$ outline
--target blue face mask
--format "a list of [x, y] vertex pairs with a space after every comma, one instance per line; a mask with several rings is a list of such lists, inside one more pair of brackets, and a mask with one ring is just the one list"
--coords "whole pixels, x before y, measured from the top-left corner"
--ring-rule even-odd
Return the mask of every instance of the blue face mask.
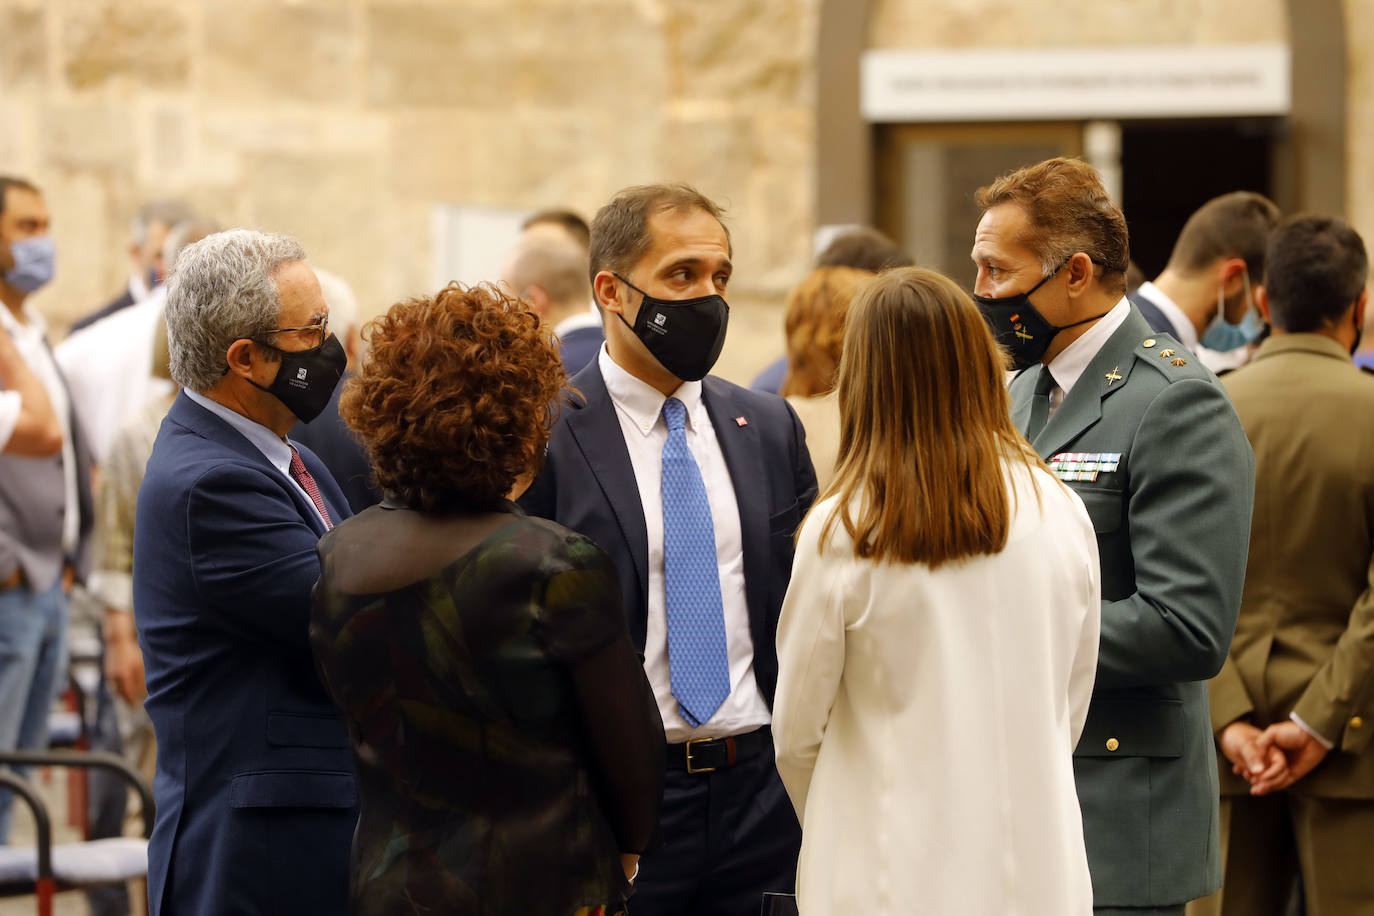
[[1240, 324], [1230, 324], [1225, 317], [1224, 287], [1218, 286], [1218, 310], [1216, 318], [1211, 322], [1200, 340], [1202, 346], [1213, 351], [1224, 352], [1248, 345], [1258, 338], [1264, 331], [1264, 323], [1260, 318], [1251, 298], [1251, 291], [1247, 271], [1242, 273], [1247, 311]]
[[15, 265], [3, 275], [7, 284], [25, 293], [32, 293], [51, 281], [55, 275], [55, 245], [51, 236], [43, 236], [12, 243], [10, 248]]

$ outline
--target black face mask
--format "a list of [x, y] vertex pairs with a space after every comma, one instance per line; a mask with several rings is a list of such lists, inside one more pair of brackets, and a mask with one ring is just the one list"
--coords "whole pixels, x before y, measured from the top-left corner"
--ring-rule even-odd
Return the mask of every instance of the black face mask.
[[674, 376], [685, 381], [696, 381], [705, 377], [718, 359], [725, 339], [729, 310], [726, 301], [718, 294], [682, 300], [663, 300], [652, 297], [616, 273], [612, 275], [641, 295], [642, 299], [636, 320], [632, 326], [621, 314], [620, 319], [638, 338], [661, 365]]
[[1026, 292], [1003, 297], [986, 297], [976, 295], [972, 297], [1000, 345], [1008, 351], [1016, 369], [1024, 369], [1040, 361], [1056, 335], [1063, 330], [1094, 321], [1104, 316], [1107, 312], [1062, 326], [1056, 326], [1048, 322], [1029, 301], [1029, 296], [1037, 290], [1067, 265], [1066, 259], [1061, 265]]
[[272, 383], [265, 387], [249, 379], [254, 386], [275, 396], [300, 420], [307, 423], [316, 418], [327, 405], [347, 365], [347, 354], [336, 336], [331, 333], [320, 346], [301, 351], [289, 351], [256, 341], [259, 345], [282, 354], [278, 372]]

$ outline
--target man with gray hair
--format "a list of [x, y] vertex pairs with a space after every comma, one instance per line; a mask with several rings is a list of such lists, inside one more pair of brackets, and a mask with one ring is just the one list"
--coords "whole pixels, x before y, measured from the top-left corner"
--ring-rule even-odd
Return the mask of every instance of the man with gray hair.
[[333, 914], [347, 911], [350, 847], [358, 795], [345, 728], [316, 675], [308, 638], [310, 591], [320, 571], [315, 544], [330, 527], [350, 514], [344, 496], [315, 454], [290, 442], [286, 434], [298, 420], [312, 420], [326, 404], [344, 369], [344, 349], [328, 328], [328, 307], [300, 244], [284, 236], [235, 229], [210, 236], [183, 251], [169, 282], [166, 307], [171, 375], [183, 388], [159, 431], [140, 491], [135, 522], [133, 585], [135, 616], [146, 667], [149, 712], [158, 742], [155, 827], [149, 848], [148, 897], [152, 914], [262, 913]]

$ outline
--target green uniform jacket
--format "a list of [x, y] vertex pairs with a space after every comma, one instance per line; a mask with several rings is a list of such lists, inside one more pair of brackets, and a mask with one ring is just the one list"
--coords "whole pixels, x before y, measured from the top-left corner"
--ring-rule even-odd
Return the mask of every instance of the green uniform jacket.
[[[1219, 787], [1206, 684], [1225, 662], [1241, 600], [1253, 499], [1254, 459], [1240, 422], [1217, 378], [1170, 336], [1153, 332], [1135, 308], [1105, 343], [1032, 444], [1083, 500], [1097, 533], [1102, 579], [1101, 643], [1094, 694], [1074, 764], [1096, 906], [1171, 906], [1208, 894], [1221, 885], [1218, 821]], [[1025, 431], [1039, 367], [1032, 367], [1012, 382], [1013, 419]]]
[[[1315, 334], [1292, 334], [1267, 339], [1251, 364], [1224, 380], [1256, 453], [1258, 484], [1244, 599], [1228, 661], [1211, 685], [1212, 721], [1216, 731], [1245, 716], [1260, 728], [1295, 714], [1336, 747], [1315, 769], [1292, 786], [1291, 792], [1329, 798], [1374, 799], [1374, 754], [1367, 749], [1374, 729], [1374, 486], [1374, 379], [1354, 367], [1347, 352], [1335, 340]], [[1245, 795], [1249, 785], [1226, 766], [1221, 770], [1223, 793]]]

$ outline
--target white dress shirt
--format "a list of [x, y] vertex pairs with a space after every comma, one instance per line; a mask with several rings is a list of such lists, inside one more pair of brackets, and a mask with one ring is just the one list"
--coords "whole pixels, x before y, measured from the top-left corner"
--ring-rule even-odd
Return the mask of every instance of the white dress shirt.
[[1130, 312], [1130, 301], [1124, 297], [1086, 332], [1067, 347], [1046, 366], [1057, 384], [1050, 394], [1049, 416], [1052, 416], [1092, 360], [1115, 331], [1124, 323]]
[[291, 447], [286, 439], [278, 436], [268, 428], [201, 394], [184, 388], [184, 393], [193, 401], [227, 422], [263, 454], [268, 460], [295, 488], [313, 508], [317, 517], [329, 527], [312, 499], [289, 472], [291, 457]]
[[[6, 306], [0, 305], [0, 324], [13, 340], [19, 353], [40, 381], [59, 420], [62, 432], [61, 458], [64, 482], [64, 510], [61, 548], [68, 557], [74, 555], [80, 534], [80, 514], [77, 481], [77, 467], [71, 426], [71, 406], [61, 373], [46, 343], [47, 323], [40, 314], [26, 305], [23, 309], [25, 323], [20, 323]], [[20, 415], [21, 397], [18, 392], [8, 391], [0, 399], [0, 447], [9, 442]]]
[[648, 582], [645, 669], [653, 689], [669, 743], [680, 743], [690, 739], [741, 734], [770, 723], [770, 713], [756, 682], [744, 576], [741, 529], [735, 488], [704, 403], [700, 381], [684, 382], [673, 395], [686, 407], [686, 442], [701, 472], [713, 521], [729, 663], [731, 693], [708, 721], [695, 729], [684, 720], [671, 690], [667, 641], [662, 494], [662, 452], [669, 433], [661, 412], [666, 396], [614, 363], [604, 345], [597, 359], [625, 439], [641, 501], [648, 539]]
[[56, 358], [69, 384], [75, 408], [96, 464], [103, 464], [119, 431], [139, 414], [150, 401], [167, 397], [174, 390], [171, 382], [153, 376], [153, 352], [157, 325], [164, 320], [165, 287], [159, 286], [143, 301], [113, 314], [72, 334], [56, 348]]

